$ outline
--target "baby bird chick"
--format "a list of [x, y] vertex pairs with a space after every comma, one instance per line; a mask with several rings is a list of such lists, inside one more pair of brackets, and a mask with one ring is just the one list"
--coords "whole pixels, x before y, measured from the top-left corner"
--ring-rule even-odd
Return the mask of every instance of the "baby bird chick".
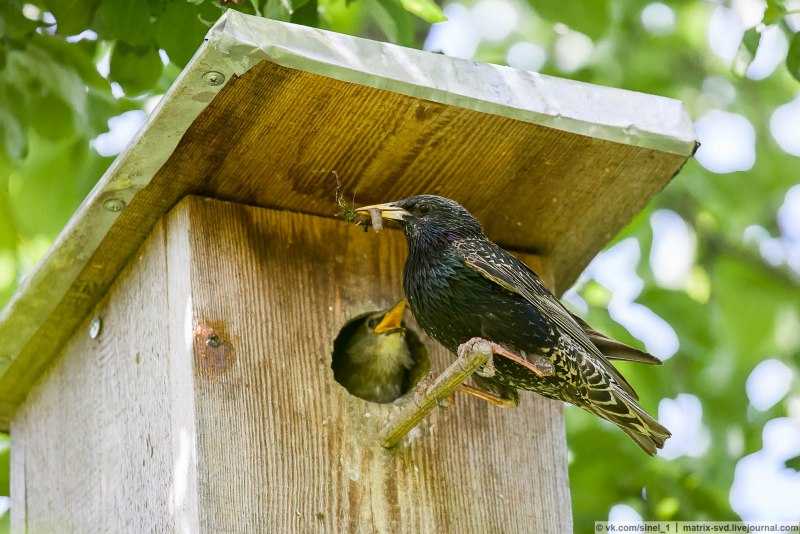
[[406, 301], [402, 300], [387, 311], [378, 312], [365, 317], [345, 346], [344, 354], [334, 369], [336, 378], [351, 394], [366, 400], [379, 403], [392, 402], [403, 394], [410, 386], [410, 371], [415, 365], [405, 333], [403, 322]]

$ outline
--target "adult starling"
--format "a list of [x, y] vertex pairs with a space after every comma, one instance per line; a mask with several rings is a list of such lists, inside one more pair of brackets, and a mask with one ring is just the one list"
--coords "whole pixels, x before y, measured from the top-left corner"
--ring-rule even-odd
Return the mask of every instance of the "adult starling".
[[411, 311], [421, 327], [454, 354], [461, 345], [479, 337], [493, 343], [495, 355], [493, 376], [473, 377], [487, 400], [513, 405], [518, 402], [517, 389], [533, 391], [549, 398], [569, 402], [617, 425], [651, 456], [670, 435], [669, 431], [650, 416], [637, 404], [638, 396], [608, 359], [615, 359], [660, 364], [657, 358], [604, 336], [568, 311], [527, 266], [487, 238], [477, 220], [457, 202], [438, 196], [420, 195], [393, 202], [359, 208], [358, 213], [368, 213], [370, 209], [379, 209], [383, 218], [398, 221], [408, 241], [408, 255], [404, 270], [404, 289]]
[[391, 309], [368, 315], [361, 320], [346, 340], [341, 354], [334, 361], [334, 376], [351, 394], [372, 402], [385, 403], [393, 401], [403, 394], [411, 384], [411, 372], [416, 366], [402, 321], [407, 301], [402, 300]]

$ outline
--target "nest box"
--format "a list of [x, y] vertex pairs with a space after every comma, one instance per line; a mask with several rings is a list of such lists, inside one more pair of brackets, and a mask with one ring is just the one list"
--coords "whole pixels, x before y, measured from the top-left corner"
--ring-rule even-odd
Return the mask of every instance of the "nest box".
[[[480, 220], [491, 239], [522, 256], [559, 293], [569, 286], [589, 261], [678, 171], [696, 147], [691, 123], [680, 102], [409, 49], [227, 11], [128, 149], [116, 160], [0, 317], [0, 429], [12, 432], [12, 528], [18, 531], [227, 531], [484, 532], [571, 531], [566, 443], [560, 403], [524, 393], [520, 409], [502, 410], [476, 399], [459, 397], [450, 411], [436, 410], [395, 449], [382, 449], [376, 434], [403, 401], [378, 405], [353, 396], [334, 379], [331, 359], [336, 338], [351, 318], [390, 306], [401, 298], [405, 242], [400, 232], [365, 233], [335, 217], [336, 173], [345, 192], [364, 205], [428, 192], [457, 199]], [[453, 359], [420, 333], [432, 370], [442, 371]]]

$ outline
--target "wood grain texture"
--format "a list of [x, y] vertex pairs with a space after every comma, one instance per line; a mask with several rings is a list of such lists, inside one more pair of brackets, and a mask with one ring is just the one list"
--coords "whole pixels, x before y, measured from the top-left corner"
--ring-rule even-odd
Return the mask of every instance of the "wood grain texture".
[[458, 200], [478, 217], [490, 237], [505, 247], [547, 255], [553, 263], [557, 288], [566, 289], [588, 262], [676, 173], [687, 157], [574, 134], [522, 121], [428, 101], [291, 69], [264, 61], [230, 83], [201, 114], [183, 138], [175, 152], [153, 181], [169, 198], [177, 189], [243, 203], [330, 216], [335, 181], [330, 171], [337, 171], [349, 193], [358, 192], [358, 202], [369, 204], [424, 193], [440, 194]]
[[[172, 487], [172, 463], [171, 426], [164, 409], [170, 405], [168, 331], [164, 315], [167, 305], [166, 262], [163, 225], [158, 225], [107, 296], [81, 324], [56, 361], [40, 378], [12, 422], [11, 432], [13, 447], [12, 519], [14, 532], [172, 532], [170, 494]], [[88, 334], [90, 319], [100, 316], [103, 324], [99, 337], [92, 340]]]
[[[557, 292], [565, 291], [592, 257], [668, 182], [685, 161], [684, 156], [592, 138], [491, 114], [450, 106], [292, 69], [264, 61], [228, 83], [188, 129], [172, 156], [144, 189], [137, 191], [63, 298], [18, 354], [8, 355], [13, 361], [0, 377], [0, 430], [6, 428], [10, 415], [83, 318], [99, 300], [158, 219], [186, 195], [195, 194], [242, 203], [328, 216], [336, 212], [333, 195], [336, 184], [330, 171], [338, 171], [348, 195], [356, 191], [359, 204], [393, 200], [420, 193], [440, 194], [460, 201], [481, 220], [489, 236], [506, 247], [550, 257]], [[1, 331], [13, 331], [12, 324], [0, 326]], [[29, 325], [22, 316], [16, 323]]]
[[[349, 224], [310, 216], [190, 199], [179, 207], [189, 212], [193, 323], [193, 332], [205, 340], [212, 328], [222, 343], [215, 356], [196, 343], [194, 359], [199, 520], [202, 532], [250, 532], [266, 526], [276, 531], [433, 532], [566, 532], [572, 529], [561, 404], [537, 396], [524, 394], [520, 409], [503, 410], [460, 395], [453, 410], [433, 412], [400, 447], [388, 452], [379, 445], [378, 433], [398, 406], [373, 404], [354, 397], [333, 380], [330, 354], [337, 332], [349, 318], [367, 311], [385, 308], [399, 299], [406, 243], [400, 232], [365, 233]], [[444, 369], [453, 358], [426, 338], [435, 371]]]

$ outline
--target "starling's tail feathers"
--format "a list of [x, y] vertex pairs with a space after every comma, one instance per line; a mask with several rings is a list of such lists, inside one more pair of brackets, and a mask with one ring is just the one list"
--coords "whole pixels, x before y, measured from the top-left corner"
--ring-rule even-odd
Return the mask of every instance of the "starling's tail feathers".
[[663, 362], [650, 354], [620, 342], [614, 339], [609, 337], [593, 328], [582, 319], [574, 314], [570, 314], [574, 320], [578, 323], [592, 343], [609, 359], [629, 361], [653, 365], [659, 365]]
[[657, 449], [662, 448], [666, 440], [672, 435], [667, 429], [648, 414], [624, 391], [614, 388], [604, 390], [603, 400], [596, 399], [582, 408], [615, 424], [625, 432], [646, 452], [653, 457], [656, 453]]
[[608, 359], [634, 362], [652, 365], [661, 365], [662, 361], [646, 352], [608, 338], [589, 335], [589, 338]]

